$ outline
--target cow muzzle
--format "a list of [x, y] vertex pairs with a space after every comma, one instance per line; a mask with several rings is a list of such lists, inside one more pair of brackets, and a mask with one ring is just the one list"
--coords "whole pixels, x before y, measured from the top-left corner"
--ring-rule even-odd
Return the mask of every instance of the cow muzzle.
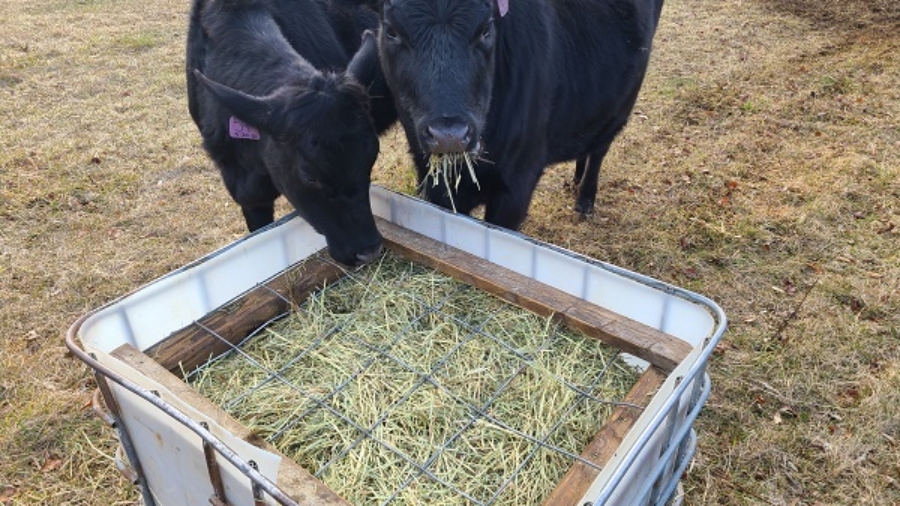
[[370, 263], [378, 258], [381, 254], [383, 250], [383, 245], [380, 243], [376, 246], [368, 249], [362, 252], [356, 254], [357, 265], [364, 265]]
[[477, 145], [474, 127], [471, 123], [460, 118], [443, 118], [426, 124], [420, 133], [421, 144], [426, 152], [435, 155], [476, 151]]

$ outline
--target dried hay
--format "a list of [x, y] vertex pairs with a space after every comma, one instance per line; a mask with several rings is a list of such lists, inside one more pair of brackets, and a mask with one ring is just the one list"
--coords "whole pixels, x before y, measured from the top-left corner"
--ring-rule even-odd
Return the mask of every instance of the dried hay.
[[447, 194], [454, 212], [456, 211], [455, 202], [453, 198], [453, 193], [458, 190], [459, 185], [462, 179], [462, 172], [459, 166], [461, 162], [465, 164], [468, 173], [476, 187], [480, 190], [480, 184], [476, 176], [472, 159], [472, 155], [467, 152], [436, 155], [431, 155], [428, 162], [428, 172], [423, 185], [426, 184], [429, 178], [432, 182], [432, 186], [438, 186], [442, 181], [447, 191]]
[[197, 389], [354, 504], [454, 503], [533, 504], [550, 492], [638, 377], [611, 348], [452, 279], [390, 254], [380, 262], [357, 271], [336, 284], [312, 295], [302, 308], [264, 330], [241, 349], [204, 366], [188, 378]]

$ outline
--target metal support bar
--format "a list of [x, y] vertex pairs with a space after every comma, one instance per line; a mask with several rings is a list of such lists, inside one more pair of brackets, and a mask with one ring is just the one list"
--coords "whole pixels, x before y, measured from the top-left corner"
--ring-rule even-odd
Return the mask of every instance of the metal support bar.
[[[254, 480], [251, 480], [251, 484], [254, 501], [254, 506], [266, 506], [265, 497], [264, 499], [263, 490], [259, 483]], [[258, 466], [256, 462], [251, 459], [248, 463], [251, 468], [258, 471]]]
[[[615, 488], [620, 484], [652, 437], [655, 430], [662, 425], [664, 419], [692, 382], [698, 380], [709, 381], [705, 374], [707, 361], [727, 328], [727, 319], [723, 310], [708, 298], [695, 294], [689, 293], [688, 298], [694, 302], [702, 304], [712, 310], [718, 325], [699, 356], [695, 359], [694, 363], [683, 376], [684, 379], [674, 390], [658, 412], [648, 421], [647, 428], [640, 434], [630, 450], [626, 453], [595, 500], [593, 505], [606, 505]], [[661, 282], [630, 273], [615, 267], [607, 267], [613, 272], [619, 272], [634, 279], [644, 279], [646, 283], [652, 286]], [[694, 409], [686, 419], [692, 424], [699, 409]], [[700, 397], [701, 405], [705, 400], [708, 392]], [[681, 290], [662, 287], [677, 293]]]
[[[118, 374], [85, 351], [75, 342], [77, 330], [90, 315], [90, 313], [78, 319], [70, 328], [66, 334], [66, 346], [74, 355], [93, 369], [103, 384], [107, 378], [152, 405], [208, 442], [211, 446], [239, 471], [250, 478], [257, 486], [280, 504], [288, 506], [296, 506], [296, 502], [256, 469], [248, 465], [229, 447], [203, 429], [197, 422], [132, 381]], [[142, 493], [146, 506], [156, 506], [145, 480], [140, 479]], [[129, 459], [134, 459], [132, 465], [138, 462], [126, 433], [122, 432], [126, 435], [121, 440]], [[104, 387], [107, 392], [111, 393], [108, 384]], [[135, 464], [135, 469], [139, 472], [139, 466]], [[105, 401], [110, 402], [104, 393]], [[125, 428], [120, 425], [120, 431]], [[265, 505], [264, 501], [258, 504]], [[112, 405], [106, 404], [112, 409]]]
[[131, 466], [127, 459], [123, 454], [123, 449], [122, 445], [118, 445], [114, 457], [114, 463], [121, 474], [134, 486], [138, 486], [140, 481], [138, 475]]
[[[670, 452], [670, 448], [674, 445], [673, 436], [678, 426], [678, 420], [680, 416], [681, 397], [675, 399], [674, 403], [670, 409], [666, 418], [664, 429], [664, 435], [663, 440], [660, 446], [659, 457], [661, 459]], [[665, 483], [669, 478], [669, 473], [670, 469], [674, 463], [670, 462], [656, 476], [648, 504], [654, 504], [658, 502], [661, 491]], [[684, 377], [676, 377], [676, 385], [680, 384], [684, 381]]]
[[[704, 382], [706, 386], [701, 395], [701, 401], [688, 413], [685, 419], [691, 423], [683, 423], [674, 435], [675, 440], [681, 441], [695, 436], [690, 435], [693, 430], [692, 422], [697, 416], [702, 408], [704, 403], [710, 392], [709, 376], [705, 375], [696, 380]], [[659, 459], [651, 471], [649, 476], [661, 476], [665, 468], [669, 466], [674, 458], [678, 446], [671, 446]], [[642, 488], [638, 494], [640, 504], [648, 504], [651, 491], [651, 482], [647, 482]], [[686, 452], [685, 458], [677, 468], [685, 470], [695, 449], [695, 444], [691, 442], [690, 452]], [[670, 490], [675, 486], [671, 484], [676, 482], [678, 477], [672, 476], [668, 488]], [[596, 504], [606, 504], [597, 502]]]
[[116, 418], [106, 410], [101, 404], [102, 403], [101, 399], [102, 393], [100, 388], [98, 387], [94, 392], [92, 396], [91, 406], [94, 413], [98, 417], [107, 425], [112, 428], [116, 428]]
[[[202, 440], [202, 446], [211, 484], [214, 491], [214, 496], [224, 503], [228, 503], [225, 495], [225, 491], [220, 468], [216, 456], [215, 450], [206, 440]], [[205, 422], [200, 422], [201, 426], [208, 431], [210, 426]]]
[[[127, 429], [121, 422], [121, 416], [119, 407], [105, 376], [98, 369], [94, 368], [97, 385], [112, 421], [109, 425], [116, 428], [120, 446], [124, 451], [128, 463], [127, 470], [130, 466], [131, 472], [119, 470], [130, 482], [139, 486], [145, 506], [156, 506], [153, 496], [143, 475], [139, 460]], [[94, 356], [87, 355], [92, 361]], [[79, 348], [79, 352], [84, 353]]]
[[230, 506], [225, 502], [221, 500], [217, 497], [214, 495], [209, 498], [209, 503], [213, 506]]

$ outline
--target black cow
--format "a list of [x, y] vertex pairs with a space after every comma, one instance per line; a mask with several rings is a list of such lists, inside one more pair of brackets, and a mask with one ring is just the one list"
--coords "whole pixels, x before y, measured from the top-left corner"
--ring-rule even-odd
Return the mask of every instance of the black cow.
[[[274, 221], [274, 202], [281, 193], [326, 240], [330, 254], [338, 261], [351, 265], [371, 261], [381, 250], [382, 240], [371, 213], [369, 193], [371, 170], [380, 148], [377, 133], [387, 128], [397, 117], [380, 73], [374, 33], [363, 38], [364, 30], [378, 27], [378, 14], [369, 7], [326, 0], [194, 0], [190, 17], [186, 59], [189, 110], [202, 135], [204, 147], [221, 172], [225, 186], [241, 208], [250, 232]], [[377, 86], [380, 80], [383, 98], [370, 100], [367, 88], [371, 83]]]
[[479, 186], [469, 178], [467, 168], [461, 169], [462, 177], [451, 198], [445, 185], [424, 184], [427, 199], [465, 213], [484, 203], [486, 221], [517, 230], [525, 219], [534, 189], [547, 164], [578, 159], [575, 176], [578, 193], [576, 209], [584, 214], [593, 210], [600, 164], [614, 138], [627, 122], [641, 86], [648, 63], [652, 41], [663, 0], [383, 0], [379, 44], [382, 67], [404, 127], [417, 168], [420, 185], [427, 179], [429, 158], [434, 155], [469, 153], [476, 161], [474, 169]]

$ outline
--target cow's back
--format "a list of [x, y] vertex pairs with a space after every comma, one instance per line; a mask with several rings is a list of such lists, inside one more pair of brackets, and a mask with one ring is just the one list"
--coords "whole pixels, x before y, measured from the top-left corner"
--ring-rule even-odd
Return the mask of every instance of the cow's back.
[[191, 73], [193, 69], [203, 70], [202, 66], [206, 55], [206, 47], [208, 43], [202, 28], [200, 20], [201, 11], [204, 0], [193, 0], [189, 18], [188, 31], [186, 39], [186, 64], [187, 78], [186, 87], [189, 113], [196, 124], [200, 125], [201, 117], [198, 93], [198, 84], [193, 78]]
[[[511, 142], [501, 138], [518, 133], [500, 130], [506, 128], [521, 129], [522, 109], [544, 108], [549, 112], [547, 118], [540, 118], [535, 111], [524, 113], [533, 117], [526, 119], [545, 128], [538, 134], [523, 132], [526, 137], [546, 139], [547, 164], [570, 160], [587, 153], [609, 131], [618, 131], [627, 119], [643, 79], [662, 0], [512, 0], [510, 4], [510, 22], [515, 14], [518, 18], [502, 27], [504, 43], [513, 50], [497, 51], [497, 77], [493, 97], [498, 103], [492, 105], [498, 143]], [[543, 27], [535, 34], [534, 22], [522, 22], [522, 10], [530, 17], [542, 12]], [[538, 42], [540, 49], [527, 50], [520, 45], [529, 38]]]
[[336, 68], [344, 67], [349, 60], [348, 52], [339, 44], [321, 3], [315, 0], [195, 0], [189, 26], [187, 45], [187, 77], [189, 109], [203, 137], [204, 146], [213, 158], [230, 167], [246, 167], [263, 166], [263, 153], [258, 143], [236, 142], [230, 138], [229, 121], [231, 114], [203, 87], [197, 84], [191, 69], [197, 69], [213, 80], [255, 96], [267, 96], [285, 81], [284, 75], [295, 73], [300, 80], [304, 65], [291, 65], [300, 55], [311, 63]]
[[497, 42], [493, 89], [490, 108], [484, 134], [486, 158], [490, 160], [493, 154], [520, 150], [527, 146], [532, 150], [544, 151], [539, 155], [544, 155], [546, 129], [551, 113], [551, 97], [557, 70], [554, 64], [554, 59], [557, 52], [555, 32], [559, 30], [559, 23], [553, 8], [552, 0], [513, 0], [507, 15], [497, 20], [499, 36]]
[[[369, 6], [350, 0], [194, 0], [189, 21], [186, 58], [188, 103], [190, 113], [208, 142], [227, 145], [227, 113], [195, 81], [191, 73], [193, 69], [199, 70], [212, 79], [251, 94], [264, 97], [274, 90], [280, 80], [271, 78], [276, 73], [296, 71], [283, 63], [299, 56], [318, 70], [328, 72], [338, 72], [344, 69], [360, 45], [362, 31], [377, 28], [378, 16]], [[372, 104], [377, 129], [380, 133], [395, 121], [396, 113], [379, 74], [373, 86], [380, 95]]]
[[[573, 159], [594, 150], [601, 140], [618, 132], [627, 121], [641, 86], [649, 60], [652, 41], [657, 19], [656, 0], [553, 0], [560, 22], [559, 37], [565, 39], [569, 46], [560, 52], [556, 60], [558, 75], [565, 76], [557, 80], [553, 100], [554, 108], [547, 128], [551, 149], [548, 162], [554, 163]], [[570, 8], [570, 3], [578, 5], [578, 9]]]

